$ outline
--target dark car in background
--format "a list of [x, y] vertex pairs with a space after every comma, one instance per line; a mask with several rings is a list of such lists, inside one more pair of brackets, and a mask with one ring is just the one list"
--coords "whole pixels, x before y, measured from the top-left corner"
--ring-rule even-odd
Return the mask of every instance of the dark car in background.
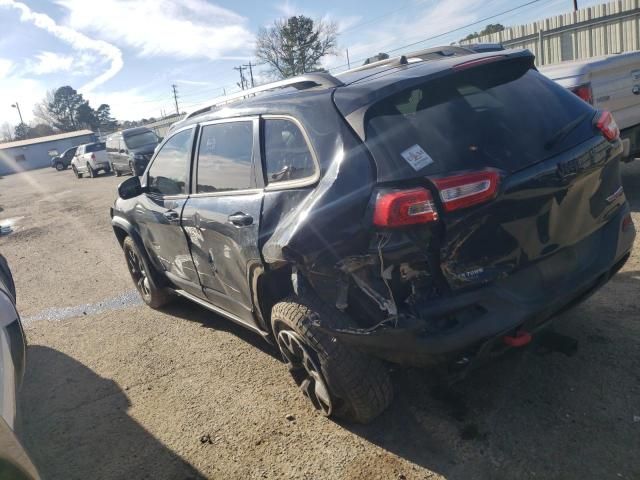
[[19, 314], [16, 308], [16, 291], [14, 281], [6, 259], [0, 253], [0, 478], [4, 479], [27, 480], [34, 480], [39, 478], [38, 473], [21, 444], [16, 434], [17, 400], [17, 392], [22, 382], [25, 367], [26, 341]]
[[71, 162], [75, 155], [78, 147], [74, 146], [64, 151], [62, 154], [52, 158], [51, 161], [51, 167], [56, 169], [57, 171], [61, 171], [66, 169], [70, 166]]
[[457, 375], [502, 351], [528, 344], [556, 315], [581, 302], [607, 282], [627, 261], [636, 234], [620, 177], [620, 157], [623, 149], [616, 123], [608, 112], [598, 111], [535, 70], [533, 54], [525, 50], [473, 54], [459, 50], [452, 55], [429, 51], [380, 61], [337, 75], [307, 74], [223, 98], [186, 116], [173, 126], [143, 175], [123, 182], [111, 213], [113, 230], [123, 249], [131, 276], [145, 303], [157, 309], [177, 294], [249, 328], [278, 346], [296, 383], [319, 412], [365, 423], [377, 415], [392, 401], [392, 388], [385, 362], [422, 367], [438, 366]]
[[145, 127], [138, 127], [124, 130], [111, 135], [106, 139], [107, 150], [112, 169], [117, 177], [124, 173], [130, 173], [133, 175], [141, 175], [144, 171], [155, 149], [159, 142], [158, 136], [151, 130]]

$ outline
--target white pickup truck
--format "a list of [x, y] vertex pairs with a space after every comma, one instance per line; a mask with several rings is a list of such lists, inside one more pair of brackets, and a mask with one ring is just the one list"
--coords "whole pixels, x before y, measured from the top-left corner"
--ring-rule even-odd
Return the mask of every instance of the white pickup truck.
[[625, 148], [624, 161], [630, 161], [640, 156], [640, 51], [636, 51], [591, 58], [586, 60], [570, 61], [540, 67], [539, 71], [545, 75], [571, 91], [598, 109], [607, 110], [611, 112], [620, 129]]
[[82, 178], [84, 174], [88, 174], [90, 178], [95, 178], [101, 169], [106, 174], [111, 173], [111, 167], [106, 150], [106, 146], [105, 142], [95, 142], [78, 146], [76, 153], [71, 162], [73, 172], [77, 178]]

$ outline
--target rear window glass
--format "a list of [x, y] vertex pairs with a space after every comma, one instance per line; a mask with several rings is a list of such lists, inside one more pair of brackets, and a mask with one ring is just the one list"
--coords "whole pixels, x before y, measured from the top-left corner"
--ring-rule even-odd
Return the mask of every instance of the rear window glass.
[[301, 131], [295, 123], [286, 119], [265, 119], [264, 124], [265, 161], [266, 167], [267, 183], [271, 184], [282, 181], [299, 180], [312, 176], [315, 172], [315, 166], [311, 152]]
[[[594, 134], [591, 122], [594, 112], [590, 106], [537, 72], [516, 67], [488, 65], [470, 69], [413, 87], [387, 98], [369, 109], [365, 118], [366, 142], [378, 164], [379, 175], [386, 179], [408, 178], [415, 175], [481, 168], [489, 166], [510, 171], [515, 171], [553, 156], [586, 140]], [[576, 125], [570, 132], [554, 139], [562, 128], [575, 121]]]
[[99, 151], [105, 150], [106, 146], [104, 142], [101, 142], [97, 143], [89, 144], [85, 145], [85, 153], [89, 153]]

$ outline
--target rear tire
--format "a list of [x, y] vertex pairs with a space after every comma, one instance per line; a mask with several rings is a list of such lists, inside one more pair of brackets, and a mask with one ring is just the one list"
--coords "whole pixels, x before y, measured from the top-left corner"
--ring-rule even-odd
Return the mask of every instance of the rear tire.
[[59, 162], [55, 164], [55, 169], [58, 171], [63, 171], [65, 169], [64, 165], [60, 162]]
[[387, 370], [382, 362], [340, 342], [312, 325], [312, 319], [319, 317], [325, 325], [346, 327], [355, 324], [348, 316], [323, 302], [314, 294], [310, 292], [300, 297], [292, 297], [275, 305], [272, 310], [271, 319], [273, 332], [278, 346], [296, 383], [318, 411], [327, 416], [335, 416], [352, 422], [367, 423], [383, 412], [393, 400], [393, 387]]
[[149, 266], [142, 255], [133, 239], [128, 235], [124, 241], [122, 246], [129, 271], [135, 286], [144, 302], [150, 307], [156, 309], [168, 304], [173, 298], [169, 290], [158, 286], [150, 273], [152, 267]]

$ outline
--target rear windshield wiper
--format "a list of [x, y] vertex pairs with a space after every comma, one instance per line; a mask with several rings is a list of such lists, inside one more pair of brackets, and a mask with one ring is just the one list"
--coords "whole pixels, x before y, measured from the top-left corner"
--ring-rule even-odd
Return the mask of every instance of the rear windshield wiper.
[[590, 115], [593, 113], [591, 112], [586, 112], [567, 124], [559, 130], [546, 142], [544, 146], [545, 150], [550, 150], [557, 144], [565, 138]]

